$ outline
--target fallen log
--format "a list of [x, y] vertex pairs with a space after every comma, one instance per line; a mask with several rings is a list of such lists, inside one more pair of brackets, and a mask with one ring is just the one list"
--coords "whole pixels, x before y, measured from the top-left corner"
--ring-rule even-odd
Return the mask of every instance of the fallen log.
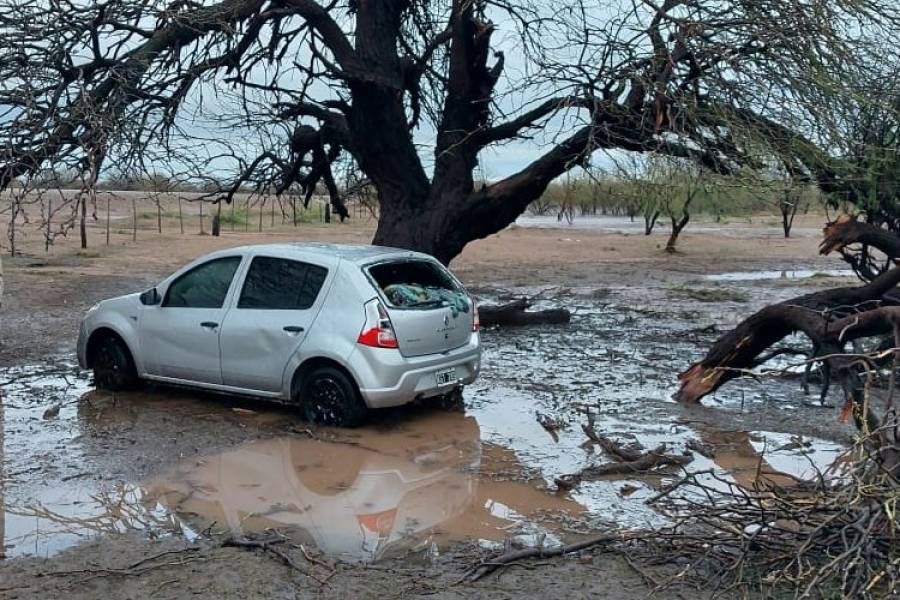
[[523, 298], [504, 304], [479, 306], [480, 326], [521, 326], [547, 324], [565, 324], [570, 322], [571, 314], [569, 310], [563, 308], [534, 311], [528, 311], [532, 304], [528, 299]]

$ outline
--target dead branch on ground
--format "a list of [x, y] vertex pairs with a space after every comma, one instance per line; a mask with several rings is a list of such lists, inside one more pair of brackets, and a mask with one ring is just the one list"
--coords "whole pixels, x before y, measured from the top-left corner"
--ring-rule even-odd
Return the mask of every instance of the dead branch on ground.
[[654, 501], [665, 499], [666, 509], [677, 519], [674, 525], [642, 539], [642, 550], [651, 562], [684, 565], [678, 576], [699, 579], [715, 593], [745, 593], [762, 588], [764, 596], [787, 592], [798, 598], [830, 596], [846, 598], [878, 598], [896, 594], [900, 580], [900, 546], [897, 542], [897, 519], [894, 508], [900, 500], [899, 482], [881, 467], [880, 459], [868, 450], [872, 445], [861, 439], [854, 450], [858, 459], [845, 477], [830, 479], [820, 472], [801, 486], [779, 487], [767, 482], [764, 487], [749, 490], [710, 472], [691, 474]]
[[664, 467], [682, 467], [694, 460], [690, 454], [678, 455], [669, 454], [665, 444], [661, 444], [652, 450], [644, 452], [627, 447], [595, 431], [592, 415], [589, 415], [589, 422], [582, 427], [589, 439], [602, 447], [606, 453], [613, 457], [614, 462], [588, 466], [575, 473], [561, 475], [554, 480], [560, 490], [570, 490], [585, 480], [592, 480], [614, 475], [639, 475], [648, 473]]
[[583, 541], [561, 546], [547, 548], [542, 546], [511, 551], [492, 558], [484, 560], [467, 572], [463, 581], [475, 582], [502, 567], [520, 561], [532, 558], [545, 558], [561, 556], [578, 552], [590, 548], [618, 543], [635, 539], [643, 534], [640, 532], [612, 532], [596, 536]]
[[278, 535], [266, 538], [255, 539], [236, 535], [223, 540], [222, 546], [249, 549], [257, 549], [275, 556], [292, 569], [314, 580], [320, 585], [325, 585], [336, 572], [332, 568], [323, 578], [314, 571], [316, 566], [325, 567], [323, 561], [313, 560], [303, 546], [299, 547], [305, 559], [314, 566], [310, 569], [306, 569], [298, 563], [286, 552], [278, 546], [288, 541], [284, 536]]

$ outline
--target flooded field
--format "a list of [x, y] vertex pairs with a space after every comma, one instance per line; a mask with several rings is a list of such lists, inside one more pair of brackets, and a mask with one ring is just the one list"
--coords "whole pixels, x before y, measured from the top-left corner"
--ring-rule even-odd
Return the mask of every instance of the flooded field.
[[[797, 379], [734, 382], [703, 407], [685, 407], [670, 401], [676, 376], [714, 337], [723, 317], [717, 304], [698, 311], [695, 304], [666, 297], [664, 288], [638, 297], [629, 292], [588, 289], [480, 291], [486, 301], [502, 299], [505, 293], [539, 295], [543, 304], [568, 306], [575, 313], [570, 326], [484, 331], [485, 356], [483, 378], [465, 390], [466, 412], [446, 412], [430, 407], [408, 407], [374, 415], [371, 425], [354, 431], [312, 428], [287, 407], [188, 391], [149, 387], [138, 392], [115, 395], [94, 390], [89, 376], [65, 360], [1, 370], [3, 439], [0, 535], [6, 557], [50, 556], [89, 540], [131, 531], [148, 538], [182, 537], [191, 540], [226, 534], [245, 535], [274, 530], [328, 558], [369, 563], [397, 557], [428, 561], [461, 543], [493, 548], [574, 541], [597, 530], [643, 527], [667, 522], [645, 500], [682, 475], [678, 470], [584, 482], [567, 493], [556, 490], [555, 478], [608, 460], [599, 449], [587, 443], [582, 427], [590, 414], [598, 430], [623, 442], [649, 449], [664, 443], [672, 454], [686, 453], [689, 442], [711, 448], [707, 456], [694, 452], [688, 470], [712, 472], [750, 488], [761, 478], [782, 485], [826, 471], [841, 456], [847, 433], [834, 423], [834, 413], [803, 399]], [[772, 291], [751, 291], [755, 303]]]
[[[595, 231], [620, 234], [644, 235], [644, 226], [643, 218], [639, 216], [632, 220], [626, 216], [599, 216], [581, 215], [569, 222], [565, 218], [559, 219], [554, 215], [523, 215], [517, 219], [516, 225], [520, 227], [577, 231]], [[779, 220], [768, 218], [761, 218], [736, 217], [719, 222], [713, 221], [693, 220], [688, 231], [737, 238], [762, 237], [778, 239], [785, 236]], [[821, 233], [821, 226], [795, 226], [791, 231], [791, 235], [797, 237], [818, 237]]]

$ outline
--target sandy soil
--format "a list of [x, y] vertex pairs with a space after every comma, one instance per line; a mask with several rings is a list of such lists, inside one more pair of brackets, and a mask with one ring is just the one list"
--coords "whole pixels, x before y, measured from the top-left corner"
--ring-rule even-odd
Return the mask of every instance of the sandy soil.
[[[580, 227], [515, 227], [471, 245], [451, 266], [486, 302], [520, 294], [535, 296], [540, 305], [567, 305], [576, 312], [570, 327], [485, 332], [485, 376], [466, 391], [466, 414], [449, 415], [418, 406], [378, 415], [370, 426], [356, 432], [312, 430], [288, 409], [242, 400], [156, 388], [115, 396], [94, 391], [89, 377], [70, 366], [80, 313], [101, 298], [143, 289], [187, 260], [217, 248], [253, 243], [310, 240], [367, 242], [372, 223], [284, 226], [261, 233], [225, 231], [221, 237], [179, 233], [169, 218], [164, 234], [142, 231], [134, 243], [128, 230], [114, 234], [106, 247], [100, 226], [93, 226], [87, 252], [65, 239], [46, 256], [36, 234], [21, 241], [22, 255], [4, 261], [8, 291], [0, 317], [0, 382], [4, 393], [0, 512], [6, 504], [7, 559], [0, 563], [0, 595], [12, 598], [117, 598], [480, 597], [642, 598], [671, 572], [658, 568], [635, 568], [618, 555], [595, 550], [573, 558], [517, 565], [474, 585], [457, 583], [467, 568], [506, 545], [529, 545], [541, 540], [574, 541], [599, 530], [644, 525], [659, 518], [641, 503], [663, 483], [659, 478], [597, 481], [565, 495], [551, 494], [553, 477], [597, 459], [581, 449], [583, 412], [593, 411], [602, 430], [636, 439], [647, 447], [664, 440], [677, 446], [694, 437], [718, 448], [712, 461], [697, 457], [694, 468], [719, 468], [739, 481], [760, 464], [760, 447], [804, 438], [826, 467], [849, 437], [848, 426], [836, 422], [834, 409], [821, 408], [798, 393], [797, 381], [737, 382], [701, 407], [681, 407], [668, 400], [676, 374], [698, 356], [721, 330], [767, 302], [845, 280], [837, 277], [780, 278], [782, 269], [838, 270], [839, 260], [817, 257], [815, 231], [822, 218], [810, 216], [798, 225], [802, 234], [786, 241], [765, 224], [704, 225], [683, 236], [677, 255], [663, 253], [664, 233], [647, 236]], [[292, 540], [279, 546], [307, 575], [290, 568], [273, 552], [221, 546], [235, 532], [262, 535], [275, 529]], [[410, 471], [430, 485], [367, 484], [373, 496], [361, 496], [363, 474]], [[808, 457], [781, 450], [765, 456], [766, 471], [789, 472]], [[775, 271], [774, 279], [717, 282], [705, 279], [710, 273]], [[280, 492], [286, 473], [297, 473], [303, 492], [295, 499]], [[555, 441], [536, 421], [547, 414], [562, 426]], [[362, 528], [381, 536], [369, 555], [369, 541], [353, 541]], [[660, 597], [697, 597], [695, 591], [668, 586]], [[355, 518], [364, 528], [338, 526]], [[692, 289], [711, 292], [699, 302]], [[403, 511], [406, 530], [396, 534]], [[329, 510], [354, 505], [346, 514]]]

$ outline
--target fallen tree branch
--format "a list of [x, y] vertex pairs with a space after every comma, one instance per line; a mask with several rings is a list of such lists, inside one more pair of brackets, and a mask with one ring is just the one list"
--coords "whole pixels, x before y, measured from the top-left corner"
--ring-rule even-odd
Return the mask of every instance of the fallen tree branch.
[[501, 567], [530, 558], [544, 558], [555, 557], [578, 552], [582, 550], [600, 545], [629, 541], [639, 538], [644, 532], [614, 532], [600, 535], [578, 542], [566, 545], [548, 548], [541, 546], [512, 551], [483, 561], [471, 569], [464, 578], [465, 581], [474, 582], [479, 580]]
[[824, 238], [820, 245], [820, 253], [826, 255], [836, 251], [842, 251], [848, 246], [856, 243], [863, 244], [876, 248], [891, 259], [900, 258], [900, 238], [892, 232], [872, 224], [861, 222], [854, 218], [847, 215], [841, 215], [838, 219], [827, 224], [823, 231]]
[[601, 446], [606, 453], [613, 457], [616, 462], [589, 466], [575, 473], [561, 475], [554, 480], [560, 490], [569, 490], [576, 486], [584, 480], [590, 480], [612, 475], [633, 474], [645, 473], [661, 467], [674, 466], [684, 466], [693, 460], [692, 454], [672, 455], [666, 453], [666, 445], [662, 444], [647, 453], [639, 450], [627, 447], [596, 431], [594, 424], [594, 415], [588, 412], [588, 422], [582, 425], [584, 432], [591, 441]]
[[[838, 250], [843, 260], [849, 264], [858, 277], [864, 281], [871, 281], [897, 263], [900, 256], [900, 238], [895, 233], [873, 224], [858, 221], [854, 216], [842, 215], [837, 219], [827, 224], [823, 231], [825, 236], [820, 246], [820, 253], [825, 255]], [[872, 253], [873, 248], [884, 254], [884, 258]]]
[[677, 400], [687, 403], [696, 403], [732, 379], [760, 365], [760, 355], [772, 346], [794, 332], [803, 332], [810, 338], [814, 345], [813, 357], [826, 353], [840, 352], [846, 342], [879, 333], [885, 327], [872, 327], [876, 322], [887, 323], [884, 319], [890, 313], [878, 313], [873, 311], [892, 310], [887, 307], [895, 302], [884, 297], [900, 283], [900, 267], [895, 267], [864, 286], [837, 288], [808, 294], [768, 306], [755, 313], [721, 336], [710, 348], [706, 356], [679, 375], [681, 386], [676, 395]]
[[594, 417], [593, 413], [588, 413], [588, 423], [582, 425], [582, 428], [587, 437], [593, 442], [599, 445], [606, 452], [618, 461], [633, 462], [640, 460], [644, 453], [639, 450], [628, 448], [597, 432], [594, 426]]
[[[306, 576], [311, 578], [321, 585], [325, 585], [330, 577], [334, 574], [333, 570], [323, 579], [319, 577], [312, 571], [304, 568], [295, 561], [285, 552], [275, 545], [287, 542], [287, 538], [279, 537], [264, 539], [252, 539], [244, 537], [234, 536], [226, 539], [222, 544], [223, 547], [233, 547], [249, 549], [259, 549], [272, 554], [279, 558], [284, 564]], [[306, 550], [302, 549], [303, 554], [306, 558]]]
[[570, 322], [571, 314], [569, 310], [563, 308], [534, 311], [528, 311], [532, 304], [528, 299], [523, 298], [504, 304], [479, 306], [480, 324], [485, 327], [494, 326], [519, 326], [549, 324], [565, 324]]

